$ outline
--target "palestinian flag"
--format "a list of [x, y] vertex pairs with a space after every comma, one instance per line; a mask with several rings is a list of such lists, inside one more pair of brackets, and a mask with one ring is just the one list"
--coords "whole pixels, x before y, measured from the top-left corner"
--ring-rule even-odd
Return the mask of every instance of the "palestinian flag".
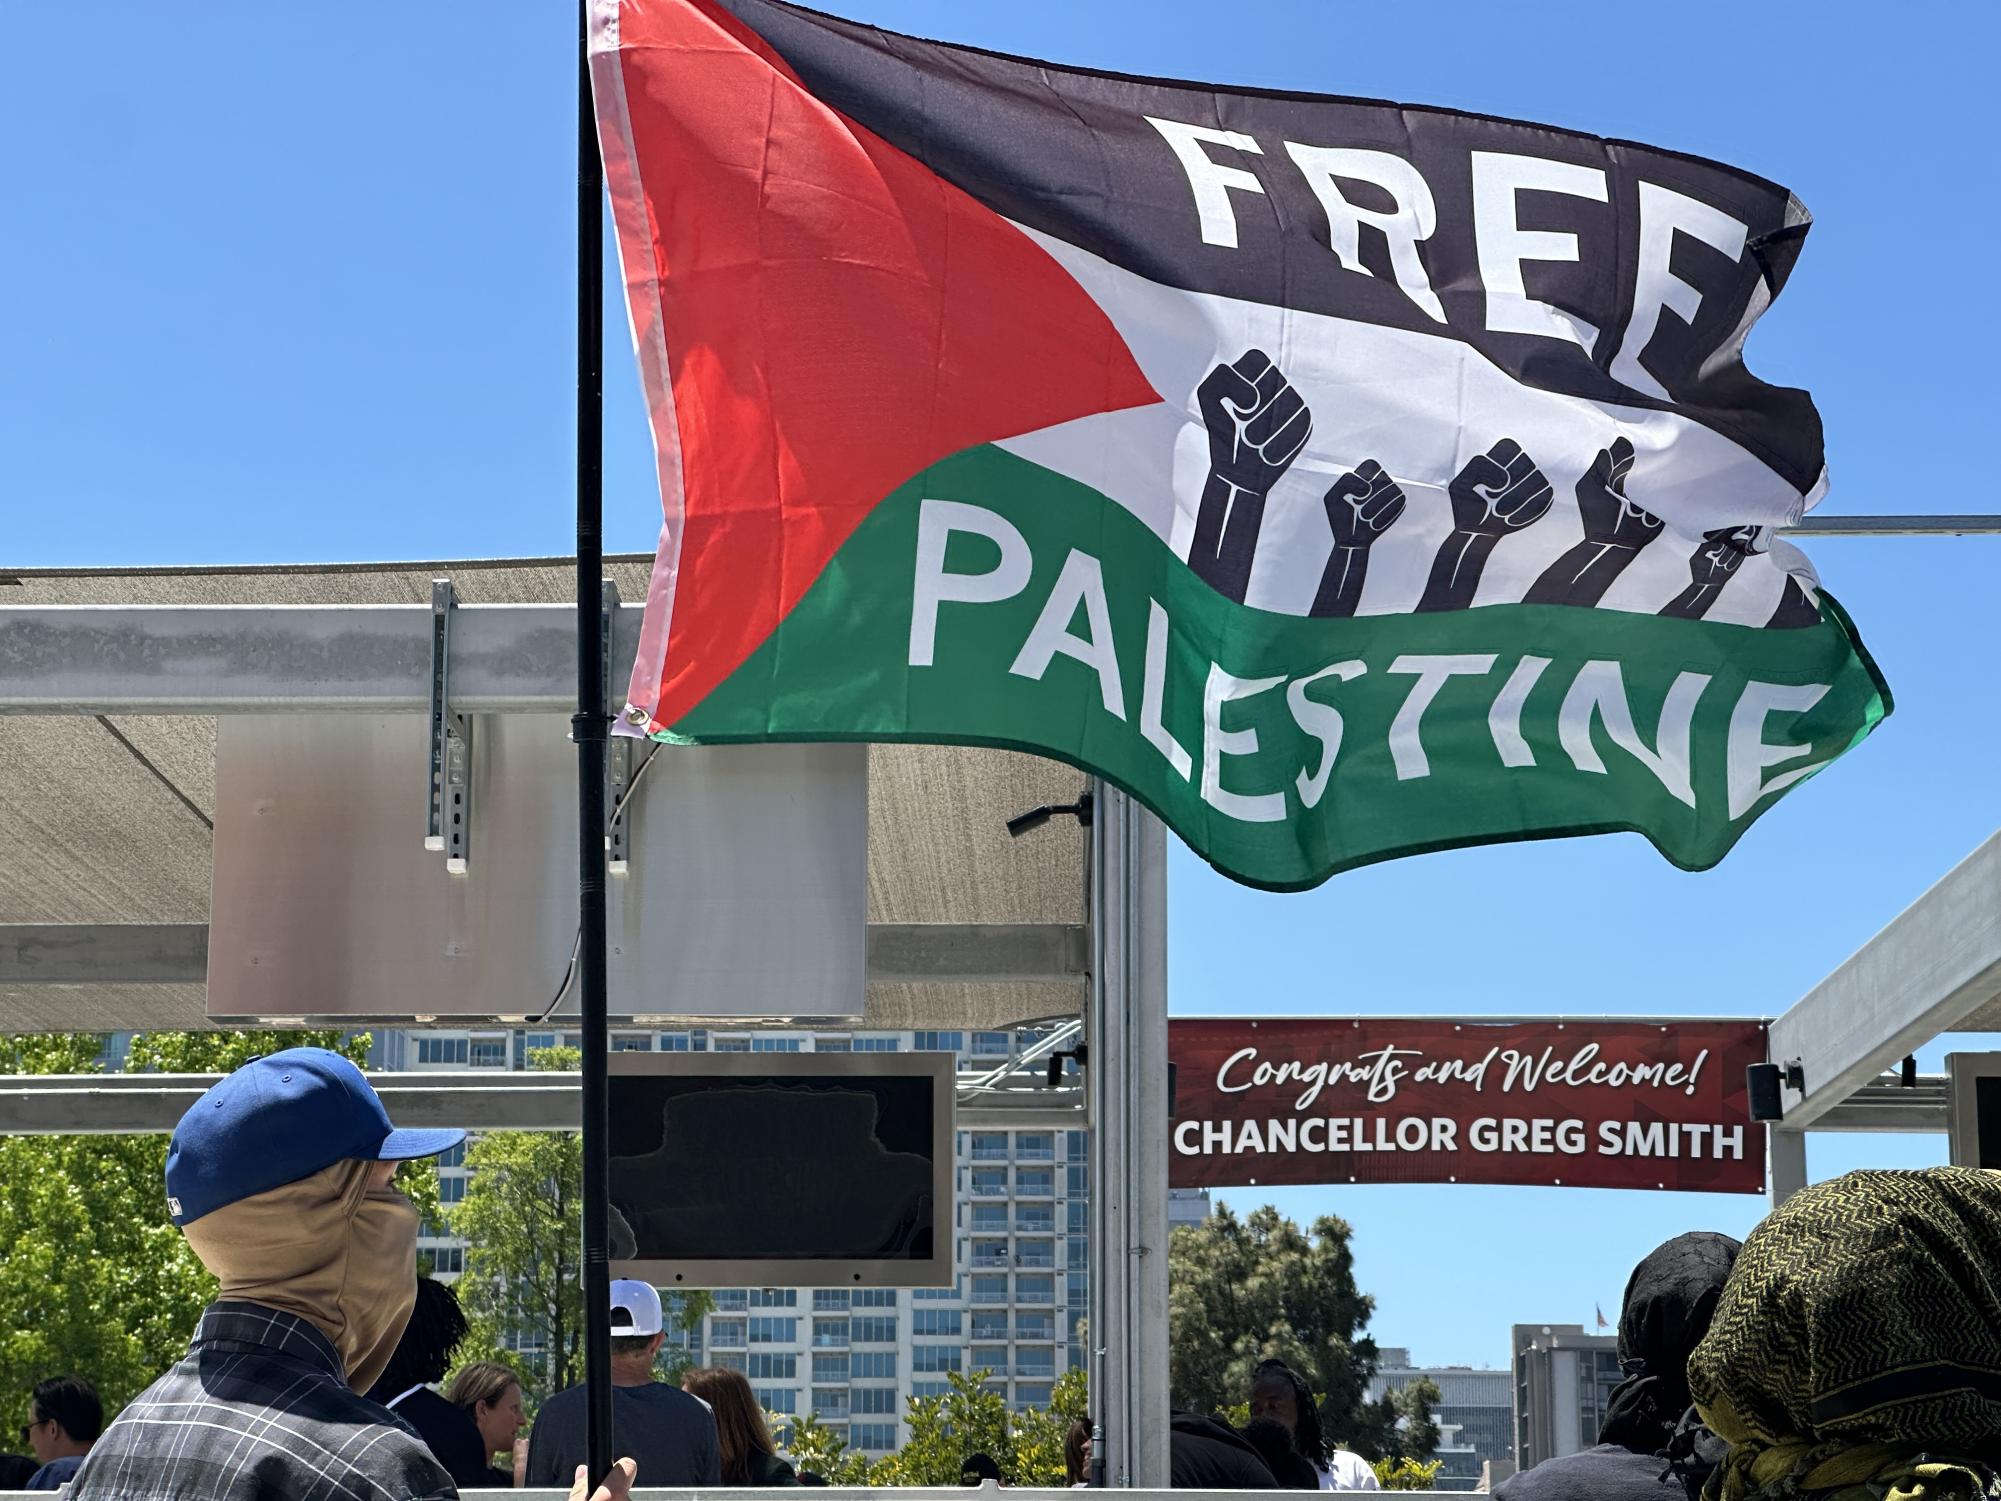
[[1785, 188], [1713, 162], [1544, 127], [1436, 109], [1103, 74], [897, 36], [770, 0], [597, 0], [592, 48], [599, 121], [637, 350], [650, 405], [666, 516], [623, 730], [673, 741], [906, 740], [1011, 746], [1062, 759], [1124, 786], [1230, 876], [1295, 889], [1366, 861], [1484, 841], [1634, 829], [1684, 868], [1714, 864], [1770, 800], [1860, 740], [1890, 709], [1889, 693], [1841, 610], [1775, 530], [1796, 521], [1825, 488], [1820, 422], [1806, 393], [1762, 384], [1742, 364], [1743, 339], [1792, 271], [1809, 219]]

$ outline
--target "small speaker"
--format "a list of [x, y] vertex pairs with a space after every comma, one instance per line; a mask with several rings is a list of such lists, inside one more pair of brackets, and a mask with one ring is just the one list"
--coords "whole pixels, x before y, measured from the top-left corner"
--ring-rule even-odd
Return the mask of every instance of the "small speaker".
[[1779, 1065], [1768, 1062], [1749, 1065], [1746, 1070], [1746, 1081], [1750, 1117], [1755, 1122], [1776, 1122], [1783, 1119], [1784, 1112], [1781, 1088], [1782, 1084], [1782, 1071]]

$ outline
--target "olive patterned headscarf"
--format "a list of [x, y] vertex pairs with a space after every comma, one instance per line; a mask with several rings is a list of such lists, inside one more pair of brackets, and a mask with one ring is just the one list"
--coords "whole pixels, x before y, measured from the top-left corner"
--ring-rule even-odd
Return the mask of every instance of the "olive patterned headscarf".
[[1805, 1189], [1776, 1210], [1748, 1238], [1718, 1305], [1711, 1328], [1688, 1361], [1689, 1386], [1703, 1421], [1731, 1446], [1728, 1460], [1706, 1487], [1712, 1501], [1974, 1501], [2001, 1490], [2001, 1173], [1941, 1167], [1916, 1172], [1862, 1171]]

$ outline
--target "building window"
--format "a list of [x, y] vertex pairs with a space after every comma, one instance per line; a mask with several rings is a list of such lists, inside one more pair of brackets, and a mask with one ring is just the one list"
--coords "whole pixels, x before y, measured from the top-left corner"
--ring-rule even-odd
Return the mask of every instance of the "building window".
[[721, 1289], [713, 1292], [712, 1299], [717, 1312], [741, 1312], [748, 1307], [748, 1292], [743, 1289]]
[[811, 1393], [811, 1406], [815, 1415], [824, 1418], [847, 1418], [851, 1409], [848, 1391], [844, 1388], [816, 1389]]
[[509, 1039], [505, 1036], [494, 1038], [479, 1038], [470, 1040], [468, 1060], [471, 1067], [506, 1069], [509, 1063]]
[[689, 1035], [684, 1033], [667, 1033], [659, 1035], [658, 1048], [660, 1052], [687, 1052], [691, 1050], [691, 1040]]
[[892, 1288], [857, 1289], [853, 1294], [853, 1307], [895, 1308], [897, 1304], [896, 1290]]
[[1089, 1244], [1085, 1238], [1073, 1232], [1070, 1238], [1066, 1241], [1067, 1251], [1066, 1266], [1068, 1270], [1083, 1271], [1088, 1269], [1089, 1261]]
[[456, 1204], [463, 1200], [466, 1192], [467, 1178], [461, 1174], [440, 1175], [439, 1182], [440, 1202], [445, 1205]]
[[1087, 1235], [1089, 1231], [1089, 1206], [1087, 1201], [1073, 1199], [1068, 1204], [1066, 1214], [1066, 1222], [1068, 1233], [1073, 1236]]
[[961, 1367], [962, 1351], [958, 1346], [944, 1345], [918, 1344], [913, 1347], [913, 1372], [937, 1373], [959, 1371]]
[[457, 1246], [436, 1248], [432, 1252], [434, 1275], [457, 1275], [464, 1271], [464, 1248]]
[[710, 1321], [710, 1342], [713, 1347], [740, 1347], [745, 1344], [746, 1324], [742, 1318], [723, 1319], [719, 1318]]
[[972, 1278], [971, 1298], [975, 1304], [1004, 1304], [1008, 1302], [1007, 1280], [1005, 1276], [989, 1275], [977, 1275]]
[[1016, 1230], [1028, 1233], [1053, 1233], [1056, 1224], [1053, 1210], [1048, 1206], [1023, 1206], [1018, 1207], [1016, 1215]]
[[849, 1443], [852, 1449], [882, 1453], [891, 1450], [896, 1446], [897, 1423], [856, 1423], [850, 1426]]
[[438, 1168], [452, 1168], [462, 1166], [465, 1159], [465, 1142], [460, 1142], [437, 1156], [433, 1161]]
[[852, 1051], [859, 1053], [894, 1053], [899, 1051], [899, 1040], [894, 1037], [872, 1037], [858, 1036], [852, 1039]]
[[418, 1037], [418, 1064], [465, 1064], [468, 1058], [469, 1042], [467, 1038], [429, 1037]]
[[1055, 1338], [1055, 1322], [1052, 1314], [1022, 1312], [1016, 1316], [1016, 1339], [1043, 1342], [1053, 1342]]
[[812, 1327], [812, 1344], [815, 1349], [829, 1348], [846, 1349], [850, 1342], [849, 1322], [845, 1319], [827, 1319], [815, 1318]]
[[1018, 1383], [1015, 1389], [1015, 1405], [1018, 1410], [1048, 1407], [1052, 1399], [1052, 1387], [1048, 1384], [1034, 1384]]
[[712, 1051], [720, 1053], [747, 1053], [751, 1051], [751, 1040], [746, 1037], [714, 1037], [712, 1041]]
[[817, 1383], [833, 1382], [846, 1383], [850, 1378], [850, 1360], [847, 1354], [817, 1354], [812, 1355], [812, 1380]]
[[855, 1388], [852, 1393], [852, 1412], [856, 1414], [893, 1415], [898, 1411], [897, 1391], [893, 1387]]
[[914, 1289], [912, 1295], [914, 1301], [934, 1301], [955, 1300], [962, 1296], [963, 1288], [963, 1279], [959, 1279], [958, 1284], [937, 1288], [922, 1288]]
[[970, 1133], [970, 1156], [974, 1162], [1006, 1162], [1009, 1157], [1009, 1148], [1006, 1133], [997, 1131], [983, 1131]]
[[711, 1357], [711, 1361], [716, 1367], [743, 1373], [746, 1367], [746, 1356], [741, 1352], [714, 1352]]
[[761, 1053], [797, 1053], [802, 1051], [802, 1040], [796, 1037], [777, 1037], [760, 1035], [751, 1039], [751, 1051]]
[[814, 1051], [821, 1053], [847, 1053], [853, 1051], [851, 1039], [844, 1037], [820, 1036], [815, 1038]]
[[1003, 1167], [976, 1167], [972, 1170], [970, 1184], [971, 1190], [975, 1195], [1002, 1198], [1008, 1196], [1007, 1170]]
[[797, 1408], [797, 1392], [795, 1388], [754, 1387], [753, 1396], [760, 1406], [767, 1411], [789, 1415], [795, 1413]]
[[913, 1049], [917, 1051], [951, 1052], [956, 1053], [963, 1049], [964, 1033], [955, 1031], [919, 1031], [914, 1034]]
[[990, 1233], [1005, 1232], [1008, 1227], [1008, 1212], [1005, 1204], [976, 1204], [971, 1206], [971, 1218], [970, 1227], [974, 1232]]
[[910, 1394], [914, 1399], [924, 1399], [944, 1397], [952, 1390], [949, 1382], [939, 1381], [915, 1381], [911, 1383]]
[[894, 1350], [886, 1351], [855, 1351], [851, 1358], [852, 1374], [855, 1379], [895, 1379], [897, 1375], [897, 1355]]
[[963, 1314], [960, 1309], [913, 1309], [913, 1335], [957, 1337], [962, 1334]]
[[748, 1304], [749, 1308], [797, 1308], [797, 1289], [753, 1289], [749, 1291]]
[[776, 1343], [787, 1344], [796, 1342], [798, 1319], [793, 1317], [779, 1317], [757, 1316], [748, 1319], [748, 1335], [750, 1343]]
[[813, 1308], [816, 1312], [846, 1311], [850, 1305], [850, 1292], [845, 1289], [819, 1289], [814, 1291]]
[[1088, 1133], [1084, 1131], [1071, 1131], [1066, 1133], [1066, 1161], [1073, 1164], [1088, 1164], [1089, 1156], [1088, 1148], [1089, 1144]]
[[1016, 1147], [1016, 1160], [1027, 1162], [1054, 1162], [1054, 1138], [1051, 1132], [1022, 1132], [1017, 1134]]
[[1088, 1306], [1089, 1292], [1089, 1283], [1088, 1274], [1083, 1272], [1072, 1272], [1067, 1275], [1067, 1301], [1072, 1310], [1080, 1314]]
[[976, 1032], [973, 1036], [972, 1052], [978, 1057], [1003, 1058], [1010, 1056], [1012, 1041], [1008, 1033]]
[[1019, 1193], [1040, 1196], [1054, 1196], [1054, 1181], [1053, 1168], [1021, 1168], [1016, 1173], [1016, 1188]]
[[851, 1322], [851, 1336], [854, 1343], [895, 1343], [897, 1339], [897, 1321], [894, 1316], [873, 1315], [854, 1317]]
[[797, 1378], [797, 1355], [757, 1352], [749, 1356], [747, 1374], [753, 1380], [791, 1381]]
[[612, 1052], [649, 1052], [653, 1050], [653, 1040], [650, 1035], [640, 1034], [613, 1035], [610, 1046]]
[[1070, 1164], [1066, 1170], [1067, 1179], [1066, 1188], [1068, 1196], [1074, 1199], [1088, 1197], [1088, 1166], [1083, 1164]]
[[997, 1375], [1004, 1378], [1008, 1371], [1007, 1350], [1003, 1347], [986, 1348], [974, 1347], [970, 1353], [971, 1365], [976, 1373], [985, 1373], [990, 1376]]
[[1023, 1241], [1016, 1259], [1016, 1266], [1027, 1269], [1053, 1269], [1055, 1262], [1054, 1248], [1051, 1242]]

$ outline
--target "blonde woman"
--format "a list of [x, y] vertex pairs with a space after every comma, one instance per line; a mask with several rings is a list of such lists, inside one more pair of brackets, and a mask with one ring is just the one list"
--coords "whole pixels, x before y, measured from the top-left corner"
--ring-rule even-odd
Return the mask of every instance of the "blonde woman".
[[463, 1368], [453, 1376], [445, 1392], [446, 1400], [465, 1411], [478, 1427], [489, 1464], [495, 1453], [507, 1454], [509, 1469], [489, 1468], [486, 1483], [493, 1487], [513, 1487], [521, 1485], [520, 1471], [525, 1461], [525, 1452], [516, 1440], [527, 1423], [519, 1383], [513, 1372], [497, 1362], [478, 1362]]

